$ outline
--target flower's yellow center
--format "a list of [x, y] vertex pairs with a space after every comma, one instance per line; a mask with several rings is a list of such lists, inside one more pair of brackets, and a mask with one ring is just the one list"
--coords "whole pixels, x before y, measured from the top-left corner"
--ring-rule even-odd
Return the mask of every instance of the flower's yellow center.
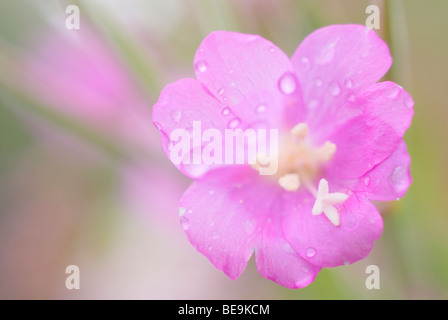
[[[339, 214], [335, 205], [343, 202], [349, 197], [344, 193], [329, 193], [328, 182], [324, 179], [320, 179], [317, 190], [313, 183], [320, 174], [324, 164], [333, 158], [337, 150], [336, 145], [329, 141], [318, 147], [312, 145], [308, 138], [309, 130], [306, 123], [299, 123], [291, 130], [290, 134], [286, 136], [279, 147], [278, 160], [278, 168], [277, 173], [273, 176], [281, 187], [289, 192], [293, 192], [303, 187], [311, 192], [316, 199], [315, 203], [312, 210], [312, 215], [318, 215], [324, 213], [333, 225], [338, 226], [340, 223]], [[258, 155], [256, 162], [253, 167], [258, 170], [267, 163], [272, 160], [263, 155]]]

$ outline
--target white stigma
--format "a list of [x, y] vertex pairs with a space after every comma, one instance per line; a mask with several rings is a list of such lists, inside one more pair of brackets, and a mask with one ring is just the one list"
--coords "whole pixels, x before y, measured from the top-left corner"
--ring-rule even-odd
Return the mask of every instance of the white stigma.
[[315, 203], [312, 209], [312, 215], [318, 215], [323, 212], [333, 225], [339, 226], [340, 222], [339, 212], [334, 205], [343, 203], [347, 200], [348, 196], [347, 194], [338, 192], [336, 193], [329, 193], [329, 188], [328, 183], [325, 179], [321, 179], [318, 186], [317, 194]]
[[299, 175], [294, 173], [289, 173], [291, 174], [286, 174], [279, 178], [278, 181], [279, 185], [287, 191], [296, 191], [300, 186], [300, 182]]

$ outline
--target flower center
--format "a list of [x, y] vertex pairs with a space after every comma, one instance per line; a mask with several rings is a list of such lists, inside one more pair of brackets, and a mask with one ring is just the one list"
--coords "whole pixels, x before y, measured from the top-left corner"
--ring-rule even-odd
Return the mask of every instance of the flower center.
[[300, 186], [304, 186], [308, 188], [319, 174], [323, 165], [327, 162], [332, 159], [336, 151], [336, 145], [329, 141], [325, 142], [322, 146], [318, 147], [313, 146], [308, 138], [309, 130], [306, 123], [300, 123], [295, 126], [285, 138], [279, 148], [278, 163], [278, 170], [276, 177], [280, 186], [288, 191], [296, 191]]
[[[347, 194], [338, 192], [334, 193], [329, 193], [328, 181], [324, 179], [320, 179], [317, 190], [313, 183], [319, 175], [324, 164], [332, 159], [337, 149], [334, 143], [327, 141], [320, 147], [316, 147], [312, 145], [308, 138], [309, 130], [306, 123], [299, 123], [291, 130], [290, 134], [286, 136], [279, 147], [278, 160], [278, 169], [277, 174], [273, 176], [284, 190], [291, 192], [297, 191], [301, 187], [306, 188], [316, 199], [312, 211], [312, 215], [318, 215], [324, 213], [333, 225], [337, 226], [340, 224], [339, 213], [335, 205], [342, 203], [348, 198]], [[258, 169], [270, 161], [266, 156], [258, 155], [254, 168]]]

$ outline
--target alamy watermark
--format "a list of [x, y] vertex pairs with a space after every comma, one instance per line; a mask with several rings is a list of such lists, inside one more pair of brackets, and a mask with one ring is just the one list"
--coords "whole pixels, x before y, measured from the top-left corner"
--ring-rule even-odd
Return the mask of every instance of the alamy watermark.
[[170, 135], [170, 159], [175, 165], [186, 164], [222, 165], [227, 164], [248, 164], [256, 167], [261, 175], [273, 175], [277, 172], [278, 166], [278, 142], [279, 136], [278, 129], [257, 129], [249, 128], [245, 130], [239, 129], [224, 129], [224, 136], [221, 131], [215, 128], [209, 128], [202, 131], [202, 125], [200, 121], [193, 121], [193, 126], [191, 130], [180, 128], [173, 130]]

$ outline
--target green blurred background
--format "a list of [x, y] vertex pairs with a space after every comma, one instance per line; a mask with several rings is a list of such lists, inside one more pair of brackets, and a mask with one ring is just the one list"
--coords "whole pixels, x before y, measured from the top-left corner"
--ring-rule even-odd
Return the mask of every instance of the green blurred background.
[[[448, 198], [444, 193], [448, 188], [448, 128], [447, 87], [448, 63], [447, 18], [448, 2], [443, 0], [404, 0], [382, 1], [341, 0], [275, 1], [262, 0], [224, 1], [192, 0], [28, 1], [24, 0], [1, 0], [0, 5], [0, 298], [5, 299], [173, 299], [448, 299]], [[215, 268], [189, 244], [178, 223], [176, 203], [189, 181], [173, 169], [162, 153], [150, 116], [151, 107], [165, 85], [182, 77], [193, 77], [193, 56], [200, 42], [211, 31], [221, 29], [258, 34], [270, 40], [291, 55], [304, 37], [317, 28], [331, 24], [348, 23], [364, 24], [367, 17], [366, 8], [371, 3], [381, 7], [381, 28], [377, 31], [389, 44], [395, 62], [386, 78], [402, 85], [415, 99], [415, 113], [412, 124], [405, 137], [412, 160], [411, 170], [413, 182], [405, 197], [394, 203], [378, 203], [385, 221], [385, 230], [369, 257], [352, 265], [323, 270], [309, 287], [298, 290], [288, 290], [259, 276], [252, 260], [240, 279], [232, 281]], [[57, 85], [68, 79], [57, 78], [45, 83], [33, 66], [52, 65], [53, 75], [67, 66], [83, 72], [83, 56], [93, 54], [87, 45], [82, 52], [70, 49], [62, 62], [37, 58], [42, 50], [39, 46], [49, 35], [76, 42], [76, 32], [92, 32], [113, 59], [112, 67], [120, 70], [117, 74], [126, 76], [124, 83], [107, 83], [106, 100], [97, 100], [114, 111], [99, 109], [96, 120], [89, 119], [89, 110], [80, 115], [75, 112], [77, 99], [89, 90], [88, 78], [69, 79], [68, 94]], [[66, 6], [76, 4], [81, 10], [81, 30], [66, 30]], [[65, 267], [72, 264], [79, 266], [81, 273], [81, 290], [67, 290]], [[368, 290], [365, 285], [367, 266], [373, 264], [380, 268], [381, 284], [380, 290]], [[137, 116], [127, 120], [127, 110], [135, 104]]]

